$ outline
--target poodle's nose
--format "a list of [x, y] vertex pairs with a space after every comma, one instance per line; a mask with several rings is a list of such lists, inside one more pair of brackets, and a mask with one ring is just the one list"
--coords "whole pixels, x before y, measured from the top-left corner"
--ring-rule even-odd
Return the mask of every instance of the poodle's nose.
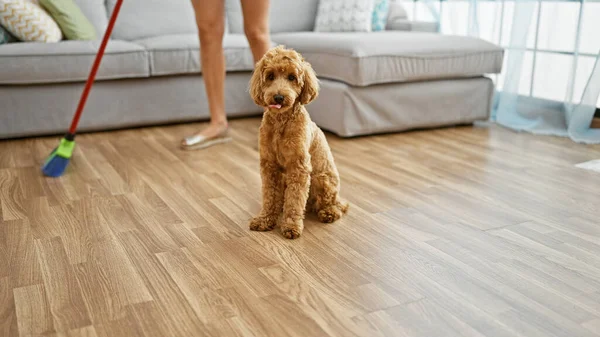
[[274, 95], [274, 99], [276, 103], [280, 104], [283, 103], [284, 99], [284, 96], [279, 94], [275, 94], [277, 95]]

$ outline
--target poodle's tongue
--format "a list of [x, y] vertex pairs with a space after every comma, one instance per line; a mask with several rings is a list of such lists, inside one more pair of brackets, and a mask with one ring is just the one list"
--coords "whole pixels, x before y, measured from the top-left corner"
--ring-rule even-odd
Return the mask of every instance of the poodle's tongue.
[[280, 109], [281, 108], [281, 104], [276, 104], [274, 105], [269, 105], [269, 109], [270, 108]]

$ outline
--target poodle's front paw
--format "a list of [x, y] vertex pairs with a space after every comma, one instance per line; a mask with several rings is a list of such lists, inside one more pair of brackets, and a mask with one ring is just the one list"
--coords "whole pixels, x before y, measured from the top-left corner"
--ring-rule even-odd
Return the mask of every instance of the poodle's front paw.
[[300, 237], [302, 233], [303, 229], [303, 221], [301, 220], [294, 221], [292, 220], [286, 220], [281, 226], [281, 231], [284, 237], [290, 239], [295, 239]]
[[257, 216], [251, 220], [249, 226], [250, 230], [257, 231], [268, 231], [272, 230], [275, 226], [277, 221], [276, 217], [268, 216]]

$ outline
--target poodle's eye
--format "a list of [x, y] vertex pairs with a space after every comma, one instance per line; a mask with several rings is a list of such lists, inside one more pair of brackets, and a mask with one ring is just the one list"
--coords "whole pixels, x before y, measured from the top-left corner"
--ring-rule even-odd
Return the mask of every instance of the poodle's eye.
[[296, 76], [292, 74], [291, 73], [288, 77], [289, 82], [290, 81], [294, 81], [296, 80]]
[[271, 81], [275, 79], [275, 77], [273, 73], [269, 73], [267, 76], [267, 79]]

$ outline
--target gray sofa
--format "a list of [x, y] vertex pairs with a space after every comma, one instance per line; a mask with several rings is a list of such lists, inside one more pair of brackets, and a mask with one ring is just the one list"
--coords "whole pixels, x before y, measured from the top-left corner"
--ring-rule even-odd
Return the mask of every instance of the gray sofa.
[[[486, 75], [499, 73], [503, 63], [503, 50], [497, 46], [475, 38], [441, 35], [434, 32], [436, 28], [433, 24], [411, 22], [403, 18], [390, 18], [387, 31], [364, 33], [323, 33], [313, 32], [318, 0], [289, 1], [285, 0], [272, 0], [270, 17], [273, 43], [296, 49], [303, 54], [316, 70], [322, 86], [319, 98], [308, 107], [314, 121], [322, 128], [344, 137], [468, 123], [488, 119], [495, 85]], [[209, 112], [200, 72], [199, 44], [190, 0], [126, 0], [109, 44], [80, 125], [80, 131], [91, 131], [167, 123], [206, 120]], [[68, 126], [100, 41], [64, 41], [57, 43], [17, 43], [0, 45], [0, 139], [64, 133]], [[226, 82], [226, 111], [230, 117], [260, 115], [263, 110], [253, 103], [248, 94], [248, 83], [254, 64], [244, 33], [239, 0], [226, 0], [227, 27], [224, 42], [227, 69]], [[104, 31], [115, 0], [76, 0], [101, 35]]]

